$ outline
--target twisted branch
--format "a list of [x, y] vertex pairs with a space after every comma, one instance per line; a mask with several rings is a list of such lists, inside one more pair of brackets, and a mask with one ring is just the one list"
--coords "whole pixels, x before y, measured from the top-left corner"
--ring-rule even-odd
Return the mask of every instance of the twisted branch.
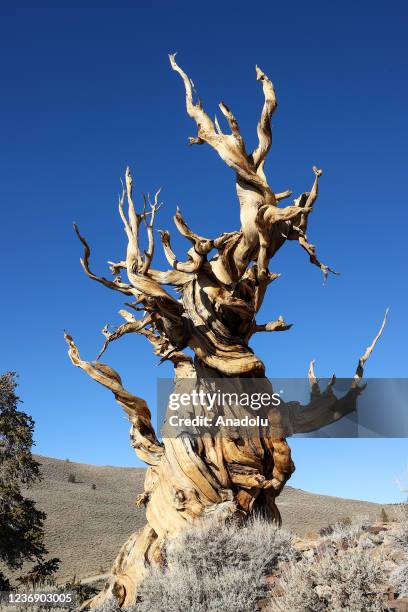
[[[186, 109], [189, 116], [196, 122], [198, 130], [198, 137], [190, 140], [190, 144], [201, 144], [205, 142], [215, 149], [223, 161], [236, 172], [241, 180], [257, 188], [269, 204], [276, 204], [276, 199], [266, 180], [262, 168], [258, 174], [257, 169], [252, 158], [247, 155], [242, 137], [240, 133], [238, 123], [230, 110], [223, 101], [219, 104], [220, 109], [228, 121], [232, 132], [230, 135], [218, 132], [214, 123], [203, 109], [200, 101], [194, 103], [192, 86], [189, 77], [177, 64], [175, 58], [176, 54], [170, 54], [169, 58], [172, 69], [180, 75], [184, 83], [186, 98]], [[260, 149], [264, 150], [264, 122], [261, 122], [262, 144]], [[260, 157], [263, 153], [257, 153], [256, 158]], [[265, 113], [266, 119], [269, 113]]]
[[252, 159], [255, 167], [258, 169], [261, 164], [263, 164], [272, 144], [271, 118], [277, 106], [277, 102], [273, 84], [261, 69], [256, 65], [256, 72], [257, 80], [262, 82], [263, 91], [265, 100], [261, 116], [257, 128], [259, 143], [257, 147], [252, 154]]
[[69, 347], [68, 354], [73, 364], [82, 369], [92, 378], [107, 388], [111, 390], [114, 395], [116, 400], [126, 413], [132, 426], [131, 431], [131, 442], [134, 449], [139, 458], [150, 465], [158, 465], [164, 452], [163, 447], [158, 441], [153, 427], [151, 421], [151, 414], [146, 403], [143, 399], [133, 395], [123, 388], [119, 374], [115, 370], [108, 366], [97, 361], [92, 363], [82, 360], [72, 337], [67, 332], [63, 335]]
[[315, 177], [313, 185], [310, 193], [306, 192], [302, 194], [295, 201], [295, 206], [302, 209], [302, 213], [294, 220], [290, 227], [290, 230], [287, 236], [288, 240], [297, 240], [302, 248], [309, 254], [310, 262], [321, 269], [325, 282], [329, 273], [336, 275], [340, 274], [327, 265], [320, 262], [316, 255], [316, 249], [314, 245], [310, 244], [306, 236], [308, 213], [312, 210], [318, 195], [318, 187], [319, 179], [323, 172], [314, 165], [313, 170]]
[[120, 292], [126, 295], [131, 295], [138, 296], [139, 292], [135, 290], [132, 286], [121, 282], [120, 280], [110, 281], [103, 277], [98, 276], [91, 271], [89, 266], [89, 262], [91, 251], [86, 239], [82, 236], [76, 224], [74, 224], [74, 229], [78, 238], [83, 245], [84, 249], [84, 256], [79, 260], [87, 276], [109, 288]]

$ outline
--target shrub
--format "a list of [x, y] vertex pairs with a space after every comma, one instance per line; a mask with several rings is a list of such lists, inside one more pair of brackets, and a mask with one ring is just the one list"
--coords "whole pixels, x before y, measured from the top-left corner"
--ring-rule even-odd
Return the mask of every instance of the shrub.
[[408, 597], [408, 562], [407, 560], [393, 572], [390, 577], [390, 581], [394, 589], [399, 596], [400, 597]]
[[347, 532], [347, 528], [351, 526], [356, 522], [349, 517], [340, 518], [339, 521], [332, 525], [331, 524], [324, 527], [319, 530], [319, 535], [325, 537], [330, 536], [334, 533], [334, 537], [340, 537], [340, 533], [344, 534]]
[[70, 473], [68, 476], [68, 482], [72, 483], [76, 483], [77, 482], [76, 477], [77, 476], [73, 473]]
[[327, 526], [320, 529], [319, 531], [319, 535], [323, 537], [330, 536], [333, 532], [333, 526], [331, 525], [327, 525]]
[[[115, 599], [111, 599], [99, 605], [93, 609], [93, 612], [121, 612], [121, 611], [117, 604]], [[129, 612], [135, 612], [139, 609], [138, 606], [129, 609]]]
[[163, 568], [153, 570], [142, 583], [139, 593], [141, 600], [133, 610], [140, 612], [180, 612], [186, 610], [193, 612], [252, 612], [257, 609], [257, 602], [268, 594], [268, 586], [265, 577], [271, 574], [279, 562], [293, 559], [295, 555], [291, 535], [261, 518], [256, 517], [243, 524], [203, 523], [188, 529], [177, 538], [167, 543], [164, 552], [166, 562]]
[[393, 538], [397, 546], [399, 546], [408, 555], [408, 503], [403, 503], [398, 506], [397, 513], [397, 517], [399, 524], [393, 535]]
[[283, 595], [276, 595], [272, 600], [267, 610], [271, 612], [303, 612], [308, 611], [319, 612], [329, 610], [333, 612], [350, 611], [379, 612], [384, 609], [381, 593], [378, 593], [379, 585], [385, 581], [383, 566], [383, 560], [379, 557], [375, 557], [368, 551], [356, 547], [345, 551], [340, 551], [336, 554], [327, 551], [319, 560], [303, 560], [296, 564], [291, 564], [279, 582]]
[[367, 515], [361, 515], [353, 518], [353, 520], [348, 518], [342, 519], [333, 525], [331, 529], [331, 533], [327, 536], [334, 542], [344, 541], [351, 544], [351, 543], [356, 541], [365, 530], [370, 526], [371, 522]]

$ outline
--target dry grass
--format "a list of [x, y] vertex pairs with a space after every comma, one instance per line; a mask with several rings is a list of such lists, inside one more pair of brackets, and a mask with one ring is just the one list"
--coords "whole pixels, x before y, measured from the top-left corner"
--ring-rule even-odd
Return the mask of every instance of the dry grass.
[[[61, 566], [57, 577], [59, 581], [64, 582], [72, 579], [75, 575], [79, 578], [102, 574], [101, 570], [108, 572], [120, 548], [132, 532], [142, 528], [145, 523], [145, 510], [136, 508], [134, 502], [137, 494], [143, 491], [145, 470], [141, 468], [122, 468], [94, 466], [43, 457], [35, 457], [40, 461], [43, 481], [30, 489], [29, 494], [47, 515], [45, 526], [46, 532], [46, 543], [50, 556], [61, 558]], [[75, 474], [76, 483], [68, 482], [69, 474]], [[96, 484], [96, 489], [92, 489], [92, 484]]]

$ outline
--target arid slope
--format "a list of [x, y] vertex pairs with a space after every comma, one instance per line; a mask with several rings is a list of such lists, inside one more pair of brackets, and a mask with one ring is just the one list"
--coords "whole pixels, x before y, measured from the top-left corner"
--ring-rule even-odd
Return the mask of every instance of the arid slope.
[[[105, 573], [111, 565], [121, 545], [132, 532], [141, 528], [145, 521], [144, 509], [135, 508], [136, 495], [143, 491], [144, 468], [131, 468], [103, 467], [76, 463], [39, 456], [44, 480], [31, 489], [30, 495], [47, 515], [46, 528], [47, 545], [51, 556], [57, 556], [62, 560], [59, 580], [70, 580], [75, 574], [79, 579]], [[315, 531], [342, 518], [367, 513], [378, 519], [382, 506], [372, 503], [319, 495], [292, 488], [287, 486], [279, 499], [279, 507], [286, 527], [300, 534]], [[76, 483], [67, 481], [71, 473], [75, 476]]]

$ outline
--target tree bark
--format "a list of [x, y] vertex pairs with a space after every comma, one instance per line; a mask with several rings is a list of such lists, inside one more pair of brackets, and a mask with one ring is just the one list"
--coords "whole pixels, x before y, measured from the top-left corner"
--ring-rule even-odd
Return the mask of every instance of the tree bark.
[[[128, 168], [118, 205], [128, 242], [126, 259], [109, 263], [113, 281], [97, 275], [90, 270], [90, 248], [76, 226], [76, 232], [85, 249], [81, 264], [90, 278], [135, 300], [127, 305], [135, 312], [143, 312], [141, 320], [125, 309], [119, 312], [126, 321], [112, 332], [107, 325], [103, 330], [105, 340], [98, 359], [112, 342], [129, 333], [144, 335], [151, 343], [157, 356], [174, 364], [175, 387], [193, 379], [198, 389], [205, 386], [207, 378], [219, 378], [238, 390], [242, 381], [255, 379], [258, 388], [272, 391], [263, 363], [248, 345], [253, 333], [285, 331], [292, 327], [281, 317], [268, 323], [258, 323], [256, 319], [268, 286], [280, 275], [269, 271], [269, 261], [287, 240], [296, 240], [307, 252], [312, 263], [321, 269], [325, 278], [332, 269], [319, 261], [306, 235], [308, 217], [316, 200], [321, 171], [314, 167], [314, 181], [310, 192], [302, 193], [290, 206], [279, 208], [278, 203], [292, 194], [289, 190], [276, 194], [268, 184], [264, 171], [264, 163], [272, 141], [270, 121], [277, 104], [273, 85], [261, 69], [256, 67], [257, 80], [262, 84], [264, 103], [258, 126], [258, 145], [252, 153], [247, 153], [236, 119], [228, 107], [221, 101], [220, 108], [231, 130], [231, 134], [223, 134], [216, 118], [213, 122], [202, 108], [201, 101], [194, 102], [192, 82], [171, 55], [171, 67], [181, 76], [185, 88], [187, 112], [197, 125], [199, 135], [190, 139], [190, 144], [209, 144], [236, 174], [236, 189], [240, 208], [241, 230], [209, 239], [193, 233], [178, 209], [174, 218], [177, 230], [192, 243], [185, 262], [179, 261], [172, 248], [169, 231], [161, 231], [161, 242], [171, 270], [163, 271], [153, 269], [154, 243], [153, 222], [160, 205], [157, 192], [153, 202], [144, 197], [142, 213], [136, 213], [133, 197], [133, 178]], [[123, 388], [119, 374], [104, 363], [83, 361], [71, 336], [66, 334], [71, 361], [98, 382], [112, 391], [116, 400], [127, 414], [131, 425], [131, 443], [139, 458], [148, 464], [143, 495], [139, 495], [136, 503], [145, 505], [147, 525], [140, 533], [133, 534], [121, 549], [103, 591], [87, 604], [89, 608], [115, 596], [122, 608], [134, 603], [139, 585], [150, 565], [161, 562], [161, 546], [166, 539], [175, 537], [187, 525], [207, 517], [223, 521], [233, 517], [246, 517], [256, 509], [280, 524], [281, 518], [275, 501], [295, 469], [285, 437], [287, 432], [308, 431], [332, 420], [337, 405], [340, 415], [347, 410], [328, 389], [320, 394], [312, 362], [309, 371], [311, 404], [295, 411], [289, 406], [269, 413], [269, 426], [250, 436], [234, 437], [225, 432], [217, 434], [166, 436], [160, 442], [152, 426], [150, 412], [146, 402]], [[383, 330], [385, 319], [381, 330], [359, 362], [350, 396], [352, 405], [359, 392], [364, 365]], [[140, 246], [139, 234], [141, 225], [146, 227], [148, 246], [144, 254]], [[183, 352], [187, 347], [193, 351], [194, 359]], [[122, 281], [122, 271], [126, 271], [128, 282]]]

